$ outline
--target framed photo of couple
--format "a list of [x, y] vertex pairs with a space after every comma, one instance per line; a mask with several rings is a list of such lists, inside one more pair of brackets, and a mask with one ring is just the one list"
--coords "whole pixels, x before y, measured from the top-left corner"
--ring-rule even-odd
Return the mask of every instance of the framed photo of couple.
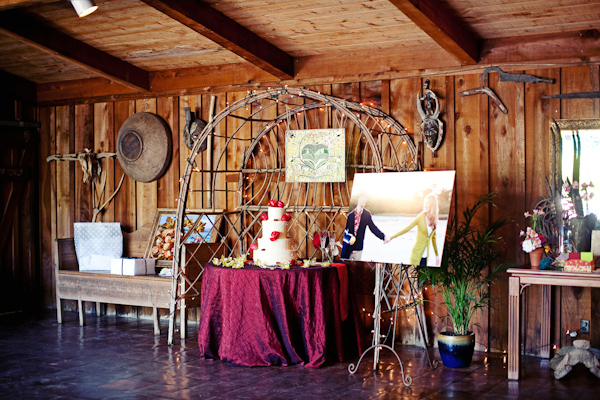
[[354, 178], [347, 221], [345, 228], [341, 258], [358, 261], [439, 267], [442, 256], [455, 178], [455, 171], [418, 171], [413, 172], [383, 173], [356, 173]]

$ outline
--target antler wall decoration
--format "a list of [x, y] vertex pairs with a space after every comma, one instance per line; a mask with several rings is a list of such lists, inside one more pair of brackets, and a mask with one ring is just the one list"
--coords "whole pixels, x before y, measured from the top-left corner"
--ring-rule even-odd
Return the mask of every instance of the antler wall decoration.
[[[117, 154], [108, 152], [98, 153], [94, 153], [89, 149], [84, 149], [83, 153], [61, 154], [52, 155], [46, 158], [46, 162], [55, 161], [79, 161], [83, 174], [83, 183], [90, 183], [92, 190], [93, 214], [91, 222], [96, 222], [97, 217], [100, 213], [115, 196], [121, 188], [125, 175], [124, 173], [121, 178], [118, 186], [114, 192], [104, 203], [100, 204], [103, 200], [106, 187], [106, 174], [102, 167], [100, 160], [103, 158], [116, 158]], [[99, 190], [97, 184], [98, 179], [101, 181]]]

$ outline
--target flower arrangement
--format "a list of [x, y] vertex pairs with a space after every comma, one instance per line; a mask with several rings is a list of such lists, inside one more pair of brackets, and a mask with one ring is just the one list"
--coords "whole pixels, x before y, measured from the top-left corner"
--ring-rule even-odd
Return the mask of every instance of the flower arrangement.
[[221, 265], [221, 266], [230, 268], [235, 269], [239, 269], [244, 268], [244, 264], [247, 262], [246, 257], [247, 256], [243, 255], [238, 257], [232, 258], [234, 257], [229, 257], [221, 256], [221, 258], [213, 258], [212, 263], [217, 266]]
[[531, 218], [532, 222], [532, 227], [527, 227], [526, 231], [520, 231], [520, 235], [525, 237], [522, 242], [522, 247], [523, 251], [529, 253], [541, 247], [546, 243], [547, 239], [542, 235], [537, 233], [536, 229], [538, 228], [539, 221], [545, 214], [544, 210], [534, 209], [532, 213], [526, 212], [524, 214], [525, 218]]
[[587, 209], [588, 201], [594, 197], [592, 190], [594, 187], [593, 181], [580, 183], [577, 181], [570, 182], [567, 177], [566, 183], [565, 181], [562, 186], [563, 192], [563, 199], [562, 206], [564, 219], [571, 219], [580, 216], [584, 217], [584, 214], [582, 202], [585, 201]]

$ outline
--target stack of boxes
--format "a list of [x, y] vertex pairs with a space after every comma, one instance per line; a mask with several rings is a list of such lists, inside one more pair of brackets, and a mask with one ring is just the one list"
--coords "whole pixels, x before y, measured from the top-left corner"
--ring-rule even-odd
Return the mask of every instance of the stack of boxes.
[[111, 260], [111, 274], [132, 276], [143, 275], [155, 275], [155, 259], [149, 258], [117, 258]]
[[564, 271], [569, 272], [582, 272], [591, 273], [595, 268], [594, 256], [592, 252], [582, 252], [580, 253], [568, 253], [568, 259], [564, 261]]
[[556, 259], [561, 262], [565, 272], [582, 272], [587, 273], [596, 272], [600, 272], [600, 269], [596, 270], [596, 258], [600, 258], [600, 231], [592, 231], [591, 246], [591, 251], [588, 252], [562, 254]]

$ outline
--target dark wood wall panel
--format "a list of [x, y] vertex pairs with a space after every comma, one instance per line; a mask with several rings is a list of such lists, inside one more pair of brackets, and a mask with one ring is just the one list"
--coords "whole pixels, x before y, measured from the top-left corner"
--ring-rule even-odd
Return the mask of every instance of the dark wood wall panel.
[[43, 304], [48, 305], [55, 304], [54, 290], [55, 284], [54, 269], [57, 252], [56, 240], [56, 192], [55, 188], [56, 170], [56, 163], [47, 163], [45, 158], [55, 153], [54, 108], [41, 108], [38, 112], [38, 119], [40, 123], [39, 166], [39, 220], [40, 262], [41, 266], [40, 273], [42, 296]]
[[[516, 216], [523, 212], [524, 204], [525, 170], [524, 101], [524, 83], [500, 82], [495, 74], [489, 76], [489, 86], [496, 92], [510, 112], [504, 115], [495, 104], [489, 103], [489, 109], [490, 177], [490, 189], [498, 193], [500, 197], [497, 201], [498, 208], [492, 208], [489, 213], [492, 220], [502, 217], [507, 214]], [[489, 345], [492, 350], [506, 349], [508, 344], [506, 334], [508, 328], [506, 311], [509, 306], [505, 295], [508, 291], [508, 280], [506, 275], [492, 286], [492, 296], [498, 300], [491, 304], [489, 319]], [[505, 255], [514, 260], [521, 252], [519, 239], [514, 233], [517, 229], [513, 224], [503, 228], [500, 233], [505, 239], [503, 250]]]
[[[136, 201], [136, 182], [125, 175], [122, 186], [114, 198], [115, 220], [120, 222], [123, 229], [129, 232], [135, 231], [137, 226]], [[134, 115], [135, 102], [131, 101], [118, 101], [114, 103], [114, 130], [117, 136], [120, 128], [130, 115]], [[114, 170], [114, 181], [119, 182], [124, 173], [123, 169], [117, 161]]]
[[[478, 217], [482, 223], [501, 216], [510, 216], [515, 222], [503, 231], [506, 260], [520, 265], [526, 260], [520, 248], [518, 233], [525, 225], [523, 212], [531, 209], [538, 198], [546, 194], [545, 180], [550, 170], [549, 143], [549, 121], [553, 118], [599, 118], [600, 100], [542, 100], [541, 95], [599, 90], [598, 65], [523, 72], [556, 79], [556, 85], [500, 82], [497, 74], [489, 74], [487, 83], [499, 96], [510, 112], [504, 115], [486, 95], [459, 97], [460, 91], [481, 87], [480, 75], [430, 76], [430, 87], [438, 96], [444, 128], [444, 142], [434, 156], [422, 143], [416, 102], [426, 78], [413, 78], [345, 84], [319, 85], [311, 89], [364, 103], [385, 110], [404, 126], [420, 148], [421, 168], [431, 170], [456, 170], [456, 184], [452, 212], [460, 212], [482, 194], [497, 190], [499, 208], [482, 212]], [[41, 154], [80, 152], [86, 144], [93, 143], [95, 151], [113, 151], [119, 128], [131, 114], [144, 111], [156, 113], [166, 120], [173, 133], [173, 160], [166, 174], [158, 182], [140, 183], [127, 178], [115, 199], [101, 217], [103, 221], [119, 220], [128, 231], [152, 222], [157, 207], [176, 208], [179, 191], [179, 179], [186, 167], [189, 150], [183, 142], [181, 133], [185, 124], [185, 106], [208, 122], [211, 94], [158, 98], [45, 108], [38, 111], [44, 137], [40, 146]], [[53, 238], [72, 236], [72, 223], [91, 217], [90, 199], [73, 162], [41, 164], [40, 174], [52, 179], [53, 184], [42, 183], [40, 188], [41, 250], [44, 301], [47, 306], [54, 305], [52, 266], [56, 261]], [[554, 338], [559, 339], [567, 329], [578, 329], [579, 319], [591, 319], [592, 323], [600, 312], [597, 291], [574, 288], [554, 290]], [[492, 309], [478, 313], [475, 318], [478, 347], [499, 351], [507, 350], [507, 282], [505, 276], [491, 288], [497, 300]], [[539, 303], [542, 293], [536, 288], [528, 288], [523, 296], [523, 314], [527, 320], [523, 325], [524, 345], [528, 353], [537, 354], [543, 344], [539, 342]], [[216, 176], [214, 208], [233, 210], [239, 202], [238, 181], [223, 173]], [[217, 127], [212, 142], [212, 164], [206, 151], [197, 160], [199, 169], [208, 170], [218, 164], [216, 158], [240, 124]], [[226, 159], [218, 165], [222, 171], [240, 168], [247, 140], [237, 140], [227, 147]], [[442, 312], [438, 297], [427, 292], [426, 314], [429, 333], [434, 335], [445, 327], [436, 316]], [[417, 343], [414, 313], [408, 312], [401, 317], [400, 339], [405, 343]], [[117, 161], [108, 159], [104, 167], [108, 169], [107, 194], [112, 193], [123, 173]], [[282, 198], [301, 193], [316, 199], [329, 198], [321, 186], [297, 185], [294, 193], [282, 193]], [[216, 94], [215, 115], [233, 102], [245, 96], [246, 92]], [[211, 206], [209, 194], [197, 191], [188, 196], [188, 208], [206, 208]], [[210, 189], [207, 173], [195, 172], [189, 189]], [[264, 124], [254, 122], [243, 127], [236, 137], [249, 140]], [[248, 110], [240, 109], [235, 115], [245, 116], [250, 113], [250, 104]], [[600, 334], [591, 337], [597, 348]], [[282, 135], [273, 145], [283, 145]], [[359, 303], [369, 304], [366, 297]]]

